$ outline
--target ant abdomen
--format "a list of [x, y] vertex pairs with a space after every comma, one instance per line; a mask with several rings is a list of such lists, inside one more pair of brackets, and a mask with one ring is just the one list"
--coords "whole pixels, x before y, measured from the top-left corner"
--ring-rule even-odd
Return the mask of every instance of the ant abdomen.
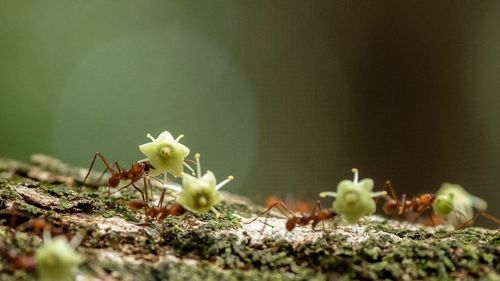
[[111, 175], [108, 181], [108, 184], [109, 186], [114, 188], [118, 186], [120, 181], [120, 178], [115, 176], [114, 174], [112, 175]]
[[398, 206], [398, 202], [394, 200], [390, 200], [386, 202], [383, 207], [383, 210], [385, 214], [391, 214], [395, 212]]
[[286, 228], [288, 231], [292, 231], [295, 227], [299, 218], [297, 217], [293, 217], [289, 219], [288, 219], [286, 223]]

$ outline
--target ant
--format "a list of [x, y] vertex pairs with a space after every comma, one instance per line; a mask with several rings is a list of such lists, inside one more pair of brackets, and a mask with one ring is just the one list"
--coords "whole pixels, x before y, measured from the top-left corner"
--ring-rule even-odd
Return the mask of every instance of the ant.
[[397, 211], [398, 216], [404, 213], [408, 213], [413, 212], [419, 214], [426, 210], [430, 208], [437, 198], [435, 194], [431, 193], [426, 193], [421, 195], [417, 197], [414, 197], [408, 200], [406, 198], [406, 194], [403, 194], [401, 199], [397, 198], [394, 188], [389, 180], [384, 183], [384, 189], [388, 189], [391, 195], [391, 196], [386, 195], [385, 197], [386, 201], [383, 206], [384, 213], [388, 215], [393, 214]]
[[1, 253], [0, 257], [2, 257], [8, 262], [12, 264], [15, 269], [20, 270], [33, 272], [36, 268], [36, 261], [34, 256], [32, 255], [24, 255], [16, 254], [13, 250], [9, 250], [5, 245], [4, 243], [0, 241], [0, 253]]
[[9, 209], [0, 210], [0, 216], [4, 217], [8, 220], [6, 222], [10, 228], [15, 229], [19, 231], [29, 231], [38, 236], [41, 236], [42, 232], [47, 230], [52, 235], [59, 235], [63, 233], [63, 228], [55, 226], [51, 223], [42, 218], [31, 218], [30, 220], [30, 215], [18, 209], [15, 205]]
[[[434, 215], [443, 217], [456, 228], [461, 229], [471, 224], [481, 216], [499, 225], [500, 221], [493, 216], [485, 212], [486, 206], [486, 202], [468, 193], [460, 186], [447, 183], [444, 183], [441, 188], [436, 194], [432, 193], [426, 193], [407, 200], [404, 193], [400, 199], [398, 199], [391, 182], [387, 180], [383, 188], [389, 190], [391, 196], [385, 196], [386, 202], [384, 203], [383, 210], [387, 215], [396, 213], [399, 215], [411, 213], [415, 213], [417, 219], [425, 210], [432, 209], [432, 211], [429, 215], [432, 225], [436, 225]], [[473, 217], [473, 206], [481, 211]]]
[[17, 229], [22, 231], [23, 230], [29, 230], [33, 232], [33, 233], [37, 235], [41, 235], [44, 231], [49, 231], [51, 235], [60, 235], [64, 233], [63, 229], [60, 227], [56, 227], [52, 224], [48, 222], [44, 219], [38, 218], [33, 218], [35, 219], [30, 219], [30, 220], [17, 226]]
[[311, 221], [313, 230], [318, 223], [328, 219], [335, 218], [338, 214], [332, 209], [322, 209], [319, 201], [310, 213], [311, 214], [302, 214], [298, 216], [289, 208], [281, 201], [277, 201], [253, 219], [244, 224], [249, 224], [253, 222], [262, 216], [269, 213], [273, 208], [277, 208], [283, 215], [287, 217], [286, 226], [287, 231], [292, 231], [297, 225], [302, 226], [308, 225]]
[[[122, 169], [119, 165], [117, 161], [113, 161], [114, 168], [110, 165], [103, 155], [99, 152], [96, 152], [94, 156], [90, 166], [88, 172], [83, 181], [78, 193], [80, 193], [85, 183], [91, 172], [93, 166], [98, 156], [100, 158], [106, 167], [106, 168], [100, 176], [98, 181], [100, 180], [106, 171], [109, 171], [111, 174], [108, 180], [108, 196], [112, 195], [111, 194], [110, 189], [111, 187], [115, 188], [119, 185], [121, 181], [125, 181], [129, 180], [131, 182], [119, 189], [121, 190], [127, 187], [131, 186], [139, 192], [140, 192], [143, 199], [147, 201], [148, 192], [147, 189], [147, 184], [149, 180], [147, 174], [150, 170], [154, 168], [148, 161], [140, 161], [132, 164], [131, 169]], [[142, 191], [135, 183], [141, 179], [144, 179], [144, 186], [145, 192]], [[150, 186], [152, 184], [149, 182]]]
[[179, 204], [175, 204], [167, 207], [164, 207], [160, 205], [156, 207], [147, 205], [149, 204], [143, 200], [137, 199], [132, 199], [129, 203], [129, 205], [132, 209], [137, 210], [144, 209], [146, 216], [151, 218], [156, 219], [161, 222], [168, 216], [179, 216], [187, 212], [187, 210]]

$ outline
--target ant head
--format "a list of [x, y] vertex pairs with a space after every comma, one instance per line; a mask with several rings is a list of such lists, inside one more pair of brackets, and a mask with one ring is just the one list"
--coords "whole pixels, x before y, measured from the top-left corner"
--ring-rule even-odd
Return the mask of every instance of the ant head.
[[144, 171], [145, 171], [146, 167], [145, 163], [141, 162], [137, 162], [132, 165], [131, 172], [134, 173], [140, 173]]
[[46, 219], [42, 219], [38, 218], [40, 219], [32, 219], [32, 225], [34, 229], [42, 230], [46, 227], [48, 223], [44, 220]]
[[433, 203], [436, 198], [437, 197], [433, 194], [431, 194], [427, 193], [429, 194], [424, 194], [419, 197], [419, 199], [422, 204], [429, 205]]

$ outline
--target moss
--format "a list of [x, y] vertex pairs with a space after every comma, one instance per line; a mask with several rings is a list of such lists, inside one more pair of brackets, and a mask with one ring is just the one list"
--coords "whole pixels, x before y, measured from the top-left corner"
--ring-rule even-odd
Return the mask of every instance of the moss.
[[[129, 209], [127, 201], [138, 196], [133, 190], [123, 190], [121, 198], [108, 198], [105, 189], [84, 189], [80, 195], [75, 187], [28, 181], [21, 172], [18, 178], [0, 179], [0, 210], [14, 205], [29, 217], [45, 217], [48, 221], [60, 226], [71, 235], [83, 230], [87, 235], [79, 249], [87, 258], [80, 270], [84, 275], [102, 277], [112, 273], [119, 279], [126, 276], [131, 280], [348, 280], [382, 280], [386, 279], [413, 280], [479, 279], [486, 280], [495, 280], [500, 270], [500, 234], [477, 228], [470, 228], [453, 231], [446, 228], [405, 228], [388, 221], [366, 225], [366, 239], [352, 243], [354, 233], [333, 230], [309, 242], [299, 242], [273, 237], [267, 237], [258, 243], [247, 233], [243, 232], [240, 217], [251, 217], [257, 213], [258, 207], [237, 202], [223, 202], [216, 206], [216, 210], [201, 215], [189, 213], [176, 217], [168, 217], [162, 222], [147, 220], [142, 213]], [[0, 226], [0, 241], [16, 253], [31, 255], [42, 240], [23, 230]], [[17, 270], [11, 262], [2, 257], [0, 265], [0, 280], [33, 280], [35, 275]], [[135, 231], [115, 231], [111, 229], [104, 230], [91, 220], [102, 221], [118, 217], [124, 219], [129, 228], [134, 227]], [[16, 193], [18, 187], [26, 188], [50, 199], [57, 199], [59, 203], [56, 207]], [[116, 260], [102, 257], [101, 250], [114, 251], [120, 257]], [[91, 219], [87, 224], [70, 218], [77, 215]], [[167, 256], [177, 257], [176, 261], [163, 260]], [[4, 217], [4, 225], [9, 224], [8, 217]], [[195, 261], [190, 266], [188, 260]]]

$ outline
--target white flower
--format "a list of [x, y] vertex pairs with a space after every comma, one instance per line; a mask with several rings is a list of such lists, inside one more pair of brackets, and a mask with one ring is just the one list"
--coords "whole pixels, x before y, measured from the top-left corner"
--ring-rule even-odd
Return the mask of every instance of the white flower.
[[451, 197], [453, 205], [453, 212], [449, 212], [445, 217], [446, 222], [456, 227], [463, 226], [463, 224], [469, 221], [474, 218], [474, 208], [480, 211], [484, 211], [487, 207], [487, 203], [482, 199], [472, 195], [465, 190], [461, 185], [444, 182], [441, 186], [436, 193], [437, 198], [446, 196]]
[[84, 260], [75, 250], [76, 245], [80, 243], [82, 237], [76, 237], [70, 242], [68, 242], [65, 236], [59, 236], [52, 239], [46, 230], [44, 233], [44, 242], [42, 246], [36, 250], [35, 257], [40, 280], [43, 281], [69, 281], [73, 280], [73, 275], [78, 269], [78, 265]]
[[368, 178], [358, 181], [358, 169], [352, 169], [354, 176], [353, 181], [348, 180], [344, 180], [339, 183], [337, 187], [337, 192], [322, 192], [318, 195], [321, 197], [337, 197], [333, 204], [333, 208], [335, 212], [343, 216], [344, 220], [348, 223], [356, 223], [361, 217], [375, 212], [376, 206], [375, 202], [373, 198], [386, 195], [386, 191], [376, 192], [372, 192], [374, 184], [373, 180]]
[[144, 155], [147, 156], [147, 159], [154, 168], [149, 174], [153, 176], [167, 172], [177, 177], [182, 175], [184, 160], [188, 155], [190, 151], [187, 147], [178, 141], [184, 136], [180, 135], [176, 140], [168, 131], [164, 131], [155, 139], [150, 134], [146, 135], [153, 141], [139, 146], [139, 148]]
[[177, 202], [189, 211], [196, 213], [203, 213], [208, 211], [215, 205], [221, 201], [221, 195], [218, 190], [234, 178], [235, 177], [230, 176], [225, 180], [218, 184], [217, 185], [215, 175], [210, 171], [208, 171], [201, 177], [200, 156], [201, 155], [197, 154], [195, 156], [197, 164], [197, 177], [194, 177], [184, 172], [182, 182], [183, 187], [181, 193], [177, 198]]

